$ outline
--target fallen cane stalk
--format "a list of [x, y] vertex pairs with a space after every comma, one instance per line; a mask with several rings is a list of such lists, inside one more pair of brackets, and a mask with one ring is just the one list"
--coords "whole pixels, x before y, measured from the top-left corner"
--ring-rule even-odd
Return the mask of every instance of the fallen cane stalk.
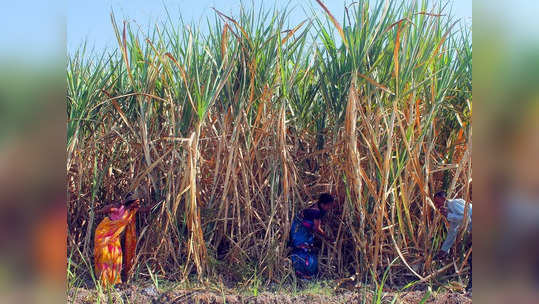
[[423, 278], [419, 280], [419, 282], [423, 282], [428, 280], [432, 278], [437, 276], [439, 274], [443, 272], [452, 266], [453, 266], [453, 263], [450, 263], [448, 264], [436, 271]]
[[393, 242], [399, 256], [403, 262], [411, 272], [419, 278], [420, 278], [420, 281], [424, 281], [425, 279], [411, 268], [402, 254], [399, 248], [396, 243], [395, 239], [394, 239], [393, 235], [391, 235]]
[[468, 261], [469, 256], [472, 252], [472, 248], [470, 246], [470, 248], [465, 255], [465, 256], [462, 263], [461, 264], [460, 269], [459, 267], [459, 272], [461, 272], [466, 265]]
[[397, 245], [393, 235], [391, 235], [394, 245], [400, 258], [410, 271], [420, 279], [418, 283], [427, 281], [428, 280], [436, 276], [446, 270], [450, 267], [453, 266], [453, 263], [450, 263], [441, 268], [425, 277], [423, 277], [413, 270], [409, 265], [405, 259]]

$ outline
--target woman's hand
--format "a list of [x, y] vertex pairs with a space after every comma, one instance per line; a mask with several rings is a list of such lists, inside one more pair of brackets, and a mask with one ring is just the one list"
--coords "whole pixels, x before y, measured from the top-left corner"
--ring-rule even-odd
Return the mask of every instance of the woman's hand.
[[326, 241], [327, 242], [332, 245], [334, 246], [336, 243], [336, 239], [334, 239], [326, 235], [324, 236]]
[[137, 199], [128, 206], [128, 209], [136, 209], [140, 208], [140, 199]]

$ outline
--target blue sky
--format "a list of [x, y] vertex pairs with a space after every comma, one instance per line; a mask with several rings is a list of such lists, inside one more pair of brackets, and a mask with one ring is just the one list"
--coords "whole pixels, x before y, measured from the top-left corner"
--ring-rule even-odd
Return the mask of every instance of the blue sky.
[[[127, 20], [141, 26], [144, 30], [150, 24], [159, 23], [166, 19], [165, 4], [172, 16], [181, 14], [185, 21], [203, 22], [207, 16], [213, 16], [212, 6], [227, 14], [235, 15], [239, 10], [240, 0], [160, 0], [153, 1], [145, 0], [96, 0], [92, 1], [72, 0], [67, 4], [66, 19], [67, 30], [66, 35], [66, 41], [68, 53], [74, 52], [85, 40], [90, 48], [94, 47], [96, 51], [117, 46], [117, 42], [110, 22], [110, 11], [114, 10], [117, 22]], [[270, 1], [266, 0], [262, 3], [268, 7], [284, 7], [287, 3], [293, 10], [289, 20], [293, 24], [301, 22], [307, 15], [301, 7], [318, 6], [314, 0], [280, 0]], [[456, 17], [465, 19], [467, 23], [471, 25], [472, 9], [472, 0], [450, 0], [449, 4], [453, 6], [453, 13]], [[342, 20], [343, 3], [352, 3], [352, 0], [341, 1], [335, 0], [323, 1], [338, 20]], [[260, 1], [252, 0], [245, 0], [244, 5], [249, 6]]]
[[39, 62], [43, 58], [57, 57], [65, 49], [65, 18], [62, 17], [65, 11], [64, 7], [65, 3], [61, 1], [44, 1], [30, 0], [28, 1], [2, 1], [0, 7], [2, 14], [0, 21], [0, 60], [5, 60], [5, 57], [17, 57], [22, 58], [26, 61], [35, 61]]

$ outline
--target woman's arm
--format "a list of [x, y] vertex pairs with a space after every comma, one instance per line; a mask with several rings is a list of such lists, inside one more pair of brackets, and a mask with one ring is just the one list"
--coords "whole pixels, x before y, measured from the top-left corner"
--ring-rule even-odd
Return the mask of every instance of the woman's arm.
[[325, 239], [330, 242], [332, 241], [323, 230], [321, 226], [321, 220], [319, 219], [314, 219], [314, 231], [320, 235]]
[[321, 223], [320, 219], [314, 219], [314, 231], [319, 234], [325, 237], [325, 233], [322, 229], [321, 227]]
[[158, 205], [159, 205], [160, 202], [156, 203], [152, 205], [149, 205], [141, 206], [138, 211], [141, 212], [148, 212], [150, 211]]
[[102, 213], [108, 214], [111, 210], [113, 208], [119, 208], [120, 206], [120, 204], [116, 203], [111, 203], [113, 204], [109, 204], [96, 211], [97, 214], [104, 214]]

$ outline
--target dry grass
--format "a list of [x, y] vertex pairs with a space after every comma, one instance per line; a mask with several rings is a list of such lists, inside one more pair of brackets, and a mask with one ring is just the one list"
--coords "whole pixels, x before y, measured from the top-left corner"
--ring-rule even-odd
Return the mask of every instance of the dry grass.
[[[68, 249], [74, 266], [91, 260], [93, 231], [100, 219], [93, 211], [136, 187], [144, 192], [146, 201], [157, 205], [150, 213], [138, 215], [137, 228], [139, 235], [136, 276], [144, 278], [151, 273], [171, 280], [183, 280], [195, 272], [201, 280], [209, 275], [237, 282], [282, 282], [291, 279], [286, 245], [291, 216], [314, 200], [319, 193], [329, 191], [337, 197], [338, 207], [328, 216], [325, 230], [338, 241], [334, 247], [322, 243], [320, 258], [322, 276], [336, 278], [360, 272], [367, 280], [378, 281], [392, 259], [398, 259], [389, 272], [389, 281], [398, 286], [413, 280], [436, 279], [432, 258], [441, 245], [445, 230], [429, 199], [436, 190], [447, 188], [449, 195], [471, 200], [471, 43], [467, 29], [453, 30], [453, 19], [440, 16], [440, 8], [397, 5], [396, 1], [370, 3], [363, 1], [347, 8], [342, 28], [331, 15], [322, 15], [286, 30], [286, 12], [241, 11], [236, 19], [218, 12], [206, 35], [184, 24], [169, 23], [145, 35], [133, 31], [126, 22], [121, 31], [113, 18], [119, 49], [110, 55], [92, 56], [81, 52], [71, 55], [68, 67]], [[453, 259], [465, 270], [464, 243], [457, 243]], [[335, 25], [344, 44], [336, 45]], [[81, 277], [92, 268], [76, 270]]]

